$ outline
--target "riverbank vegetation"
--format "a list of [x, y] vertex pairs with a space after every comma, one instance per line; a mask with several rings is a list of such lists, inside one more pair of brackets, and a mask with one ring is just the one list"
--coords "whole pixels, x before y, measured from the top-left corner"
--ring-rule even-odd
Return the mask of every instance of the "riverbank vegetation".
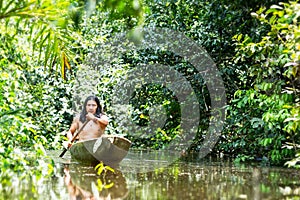
[[[0, 1], [1, 38], [0, 59], [1, 76], [0, 87], [0, 154], [1, 182], [9, 184], [9, 178], [12, 173], [36, 173], [36, 175], [50, 173], [53, 168], [52, 164], [42, 161], [47, 149], [60, 149], [62, 141], [74, 114], [73, 110], [76, 97], [84, 95], [85, 85], [77, 81], [82, 74], [78, 74], [86, 64], [85, 59], [92, 55], [96, 46], [106, 47], [105, 42], [114, 35], [140, 27], [155, 27], [166, 28], [181, 32], [207, 51], [220, 71], [226, 90], [226, 118], [220, 138], [209, 154], [214, 157], [223, 156], [231, 158], [237, 162], [248, 161], [260, 161], [273, 165], [299, 167], [300, 157], [299, 149], [300, 141], [300, 42], [300, 4], [296, 2], [284, 2], [272, 0], [262, 2], [257, 0], [243, 1], [196, 1], [192, 0], [172, 1], [139, 1], [135, 0], [115, 1], [55, 1], [39, 1], [23, 0], [21, 1]], [[209, 94], [202, 79], [194, 76], [197, 72], [190, 70], [190, 65], [170, 52], [146, 49], [141, 51], [131, 52], [114, 61], [112, 65], [100, 66], [99, 78], [93, 78], [91, 91], [100, 97], [109, 115], [112, 101], [113, 88], [128, 70], [145, 62], [176, 66], [178, 70], [189, 75], [189, 80], [199, 98], [201, 120], [199, 124], [199, 130], [188, 150], [187, 155], [198, 152], [202, 144], [210, 110], [201, 109], [209, 105]], [[180, 133], [178, 109], [178, 103], [169, 90], [156, 86], [143, 88], [131, 102], [135, 110], [132, 115], [138, 124], [144, 125], [149, 122], [151, 105], [161, 104], [168, 114], [167, 123], [153, 134], [148, 137], [137, 138], [126, 132], [126, 127], [119, 127], [114, 116], [110, 116], [111, 120], [108, 133], [125, 133], [133, 142], [133, 148], [163, 148]], [[129, 31], [137, 39], [140, 35], [135, 31]], [[28, 170], [34, 167], [38, 170]]]

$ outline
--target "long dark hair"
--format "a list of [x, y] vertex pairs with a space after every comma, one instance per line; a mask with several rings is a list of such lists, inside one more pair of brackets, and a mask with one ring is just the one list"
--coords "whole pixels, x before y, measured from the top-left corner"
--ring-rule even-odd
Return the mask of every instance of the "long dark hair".
[[88, 101], [91, 100], [95, 101], [97, 105], [97, 109], [95, 115], [97, 117], [101, 117], [101, 116], [103, 113], [102, 107], [98, 98], [99, 97], [97, 97], [93, 95], [89, 96], [88, 96], [85, 101], [83, 106], [82, 111], [80, 115], [80, 120], [83, 124], [86, 120], [86, 114], [87, 116], [86, 106]]

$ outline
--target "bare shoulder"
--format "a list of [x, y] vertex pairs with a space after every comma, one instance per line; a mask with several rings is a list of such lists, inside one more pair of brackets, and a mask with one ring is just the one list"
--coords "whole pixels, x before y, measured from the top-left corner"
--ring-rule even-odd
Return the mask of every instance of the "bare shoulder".
[[101, 119], [107, 120], [107, 122], [109, 118], [108, 117], [106, 114], [102, 114], [101, 117]]
[[73, 119], [73, 123], [78, 123], [80, 118], [80, 114], [76, 114], [74, 118]]
[[103, 125], [102, 129], [103, 128], [104, 128], [108, 125], [109, 121], [108, 116], [104, 114], [102, 114], [100, 118], [100, 125]]

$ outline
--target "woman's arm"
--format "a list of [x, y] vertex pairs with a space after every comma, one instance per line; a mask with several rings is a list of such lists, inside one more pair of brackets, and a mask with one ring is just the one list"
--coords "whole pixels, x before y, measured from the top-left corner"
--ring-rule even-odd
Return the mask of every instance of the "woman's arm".
[[69, 130], [68, 129], [67, 136], [68, 140], [71, 141], [75, 132], [79, 127], [79, 118], [78, 116], [74, 118]]
[[109, 122], [108, 117], [106, 115], [102, 114], [100, 118], [97, 117], [90, 113], [89, 112], [86, 116], [88, 120], [91, 120], [96, 123], [100, 125], [102, 129], [105, 129]]

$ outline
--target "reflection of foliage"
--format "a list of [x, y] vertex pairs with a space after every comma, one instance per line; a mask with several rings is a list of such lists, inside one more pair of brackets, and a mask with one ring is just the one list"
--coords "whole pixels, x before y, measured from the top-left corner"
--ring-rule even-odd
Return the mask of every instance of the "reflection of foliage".
[[[114, 169], [107, 165], [104, 165], [103, 162], [101, 162], [95, 167], [95, 171], [96, 170], [98, 175], [100, 175], [104, 177], [103, 180], [106, 180], [105, 176], [108, 171], [113, 172], [114, 174], [115, 170]], [[114, 182], [106, 183], [107, 182], [102, 182], [100, 178], [98, 178], [97, 181], [97, 187], [98, 191], [102, 191], [104, 189], [108, 189], [113, 187], [114, 186]], [[108, 181], [110, 181], [109, 179]]]
[[[299, 171], [295, 170], [285, 170], [278, 168], [266, 168], [255, 165], [250, 167], [248, 164], [233, 165], [227, 162], [197, 163], [189, 163], [175, 162], [167, 167], [161, 168], [151, 171], [137, 173], [132, 179], [138, 181], [140, 187], [131, 187], [129, 194], [128, 199], [146, 199], [150, 196], [156, 199], [236, 199], [234, 198], [246, 199], [250, 196], [253, 198], [261, 199], [263, 196], [272, 197], [272, 199], [284, 199], [288, 196], [293, 199], [299, 197]], [[252, 192], [256, 190], [258, 192]]]
[[103, 165], [105, 164], [102, 162], [101, 162], [95, 167], [95, 170], [97, 170], [97, 174], [99, 175], [103, 173], [107, 173], [105, 172], [108, 171], [114, 172], [114, 169], [107, 165]]

